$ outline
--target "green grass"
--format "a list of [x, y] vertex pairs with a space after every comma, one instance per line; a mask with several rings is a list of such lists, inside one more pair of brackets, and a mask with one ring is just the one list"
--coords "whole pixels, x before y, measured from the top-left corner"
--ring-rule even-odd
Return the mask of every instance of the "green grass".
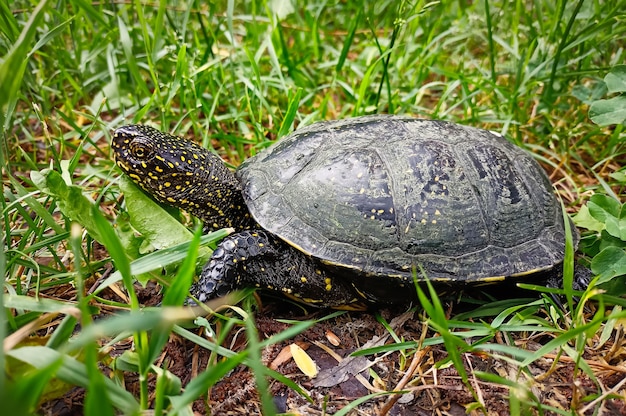
[[[138, 121], [197, 140], [236, 165], [302, 124], [371, 113], [395, 113], [450, 120], [503, 132], [518, 145], [528, 148], [543, 163], [570, 213], [577, 212], [593, 193], [607, 194], [613, 202], [589, 206], [596, 222], [587, 219], [582, 226], [590, 230], [581, 247], [592, 257], [608, 246], [612, 248], [592, 264], [605, 283], [624, 268], [624, 183], [623, 162], [625, 154], [623, 125], [598, 126], [588, 118], [589, 105], [608, 94], [603, 79], [610, 69], [624, 61], [626, 2], [556, 1], [472, 2], [379, 1], [331, 2], [316, 0], [292, 9], [290, 1], [205, 2], [90, 2], [71, 0], [55, 3], [24, 0], [0, 4], [0, 126], [3, 189], [2, 220], [4, 243], [0, 264], [5, 281], [1, 307], [6, 311], [0, 334], [5, 342], [0, 362], [5, 370], [0, 380], [1, 402], [14, 407], [15, 414], [36, 412], [42, 402], [58, 397], [72, 386], [90, 387], [83, 404], [90, 414], [138, 414], [145, 409], [188, 414], [191, 404], [240, 362], [249, 367], [265, 394], [269, 383], [284, 382], [319, 409], [326, 405], [309, 397], [297, 384], [262, 364], [263, 349], [291, 339], [316, 323], [302, 322], [266, 340], [249, 319], [257, 312], [253, 296], [244, 292], [241, 307], [231, 308], [203, 323], [208, 339], [181, 325], [190, 321], [180, 308], [141, 308], [134, 279], [172, 284], [163, 305], [180, 305], [191, 282], [196, 254], [205, 259], [220, 234], [197, 238], [176, 221], [163, 220], [165, 214], [146, 200], [133, 207], [129, 188], [112, 162], [108, 145], [112, 128]], [[477, 413], [489, 413], [475, 378], [504, 387], [511, 414], [554, 412], [567, 415], [624, 394], [624, 387], [612, 392], [598, 377], [594, 365], [619, 337], [624, 301], [618, 284], [601, 293], [592, 286], [578, 304], [570, 303], [565, 313], [549, 300], [510, 300], [480, 305], [471, 313], [457, 313], [451, 317], [438, 299], [426, 293], [421, 301], [431, 330], [421, 339], [399, 339], [369, 353], [400, 351], [408, 362], [421, 349], [444, 345], [449, 354], [439, 365], [460, 367], [471, 356], [486, 355], [515, 367], [516, 381], [490, 372], [460, 373], [475, 402], [466, 406]], [[575, 389], [568, 405], [558, 408], [537, 398], [532, 367], [547, 352], [575, 363], [573, 374], [592, 381], [585, 393]], [[211, 352], [211, 365], [181, 391], [181, 380], [157, 360], [172, 333]], [[140, 231], [160, 249], [175, 242], [168, 252], [145, 257], [145, 243], [130, 228], [138, 211], [154, 218]], [[228, 335], [242, 328], [247, 332], [246, 347], [235, 350], [224, 344]], [[122, 382], [127, 371], [137, 376], [139, 389], [131, 394]], [[131, 338], [135, 349], [112, 355], [113, 347]], [[258, 403], [268, 415], [274, 411], [270, 395], [263, 394]], [[520, 344], [530, 339], [542, 341], [535, 351], [526, 351]], [[194, 255], [176, 272], [170, 265], [187, 257], [188, 250]], [[155, 244], [165, 223], [168, 237]], [[114, 286], [123, 297], [103, 295]], [[356, 400], [343, 411], [363, 407]], [[611, 361], [623, 369], [624, 360]]]

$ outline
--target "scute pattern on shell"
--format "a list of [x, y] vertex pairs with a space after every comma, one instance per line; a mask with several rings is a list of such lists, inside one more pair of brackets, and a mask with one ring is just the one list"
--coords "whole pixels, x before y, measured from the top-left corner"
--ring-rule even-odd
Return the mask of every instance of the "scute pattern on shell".
[[421, 265], [430, 279], [472, 282], [523, 274], [551, 268], [562, 261], [564, 250], [564, 230], [561, 210], [545, 172], [530, 155], [495, 133], [446, 122], [378, 115], [316, 124], [301, 129], [243, 164], [236, 174], [241, 182], [245, 201], [254, 219], [265, 229], [326, 264], [361, 275], [386, 279], [391, 276], [407, 282], [412, 280], [413, 269]]

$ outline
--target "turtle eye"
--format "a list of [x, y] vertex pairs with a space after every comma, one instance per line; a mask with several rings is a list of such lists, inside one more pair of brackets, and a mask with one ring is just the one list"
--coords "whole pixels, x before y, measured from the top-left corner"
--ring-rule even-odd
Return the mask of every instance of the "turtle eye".
[[129, 147], [130, 151], [135, 158], [144, 160], [150, 158], [153, 152], [153, 146], [149, 143], [144, 140], [140, 139], [136, 139], [131, 142]]

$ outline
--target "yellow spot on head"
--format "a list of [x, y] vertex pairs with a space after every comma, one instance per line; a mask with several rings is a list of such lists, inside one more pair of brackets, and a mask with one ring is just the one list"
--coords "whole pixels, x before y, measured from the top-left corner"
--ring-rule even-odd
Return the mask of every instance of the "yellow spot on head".
[[306, 277], [302, 276], [300, 279], [302, 283], [306, 283], [307, 281]]

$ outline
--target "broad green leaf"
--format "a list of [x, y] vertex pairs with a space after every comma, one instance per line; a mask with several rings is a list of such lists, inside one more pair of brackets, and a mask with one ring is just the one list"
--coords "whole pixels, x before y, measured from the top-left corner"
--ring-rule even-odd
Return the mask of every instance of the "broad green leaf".
[[94, 202], [83, 195], [83, 190], [78, 186], [66, 184], [61, 175], [56, 171], [49, 169], [45, 169], [40, 172], [32, 171], [31, 178], [34, 184], [43, 192], [55, 198], [58, 207], [63, 214], [71, 220], [81, 224], [95, 240], [102, 242], [102, 237], [97, 227], [91, 211]]
[[605, 126], [623, 123], [626, 119], [626, 95], [621, 95], [608, 99], [595, 101], [590, 107], [589, 114], [590, 119], [595, 123], [601, 126]]
[[591, 214], [588, 205], [583, 205], [575, 216], [573, 216], [573, 221], [577, 227], [583, 228], [598, 232], [602, 231], [605, 227], [604, 223], [594, 218]]
[[613, 217], [608, 217], [606, 223], [606, 230], [609, 234], [622, 240], [622, 241], [626, 241], [626, 219]]
[[[586, 221], [587, 228], [599, 231], [604, 229], [608, 234], [621, 240], [626, 242], [626, 208], [613, 198], [606, 195], [596, 194], [590, 200], [587, 205], [590, 214], [592, 219], [587, 218]], [[581, 219], [585, 219], [586, 212], [581, 211]], [[592, 220], [596, 220], [595, 224]]]
[[126, 209], [130, 216], [130, 222], [134, 229], [138, 231], [153, 248], [160, 249], [174, 246], [191, 240], [193, 235], [189, 230], [173, 217], [158, 203], [151, 198], [130, 180], [123, 175], [120, 179], [120, 189], [124, 194]]
[[624, 183], [626, 183], [626, 171], [622, 170], [615, 172], [610, 174], [609, 176], [615, 180]]
[[591, 263], [591, 268], [594, 274], [604, 276], [607, 278], [602, 280], [607, 280], [614, 276], [622, 275], [626, 274], [626, 252], [622, 248], [610, 246], [604, 249], [594, 257]]
[[587, 205], [589, 209], [591, 216], [597, 220], [601, 222], [606, 222], [607, 217], [613, 216], [614, 217], [619, 217], [621, 208], [619, 201], [615, 200], [615, 199], [603, 194], [594, 194], [590, 199]]
[[617, 65], [611, 69], [609, 73], [605, 76], [604, 80], [606, 84], [609, 94], [616, 93], [626, 92], [626, 65]]
[[603, 98], [607, 93], [607, 88], [605, 82], [597, 82], [590, 88], [584, 85], [576, 85], [573, 87], [571, 92], [573, 96], [585, 104], [590, 105], [594, 102]]

